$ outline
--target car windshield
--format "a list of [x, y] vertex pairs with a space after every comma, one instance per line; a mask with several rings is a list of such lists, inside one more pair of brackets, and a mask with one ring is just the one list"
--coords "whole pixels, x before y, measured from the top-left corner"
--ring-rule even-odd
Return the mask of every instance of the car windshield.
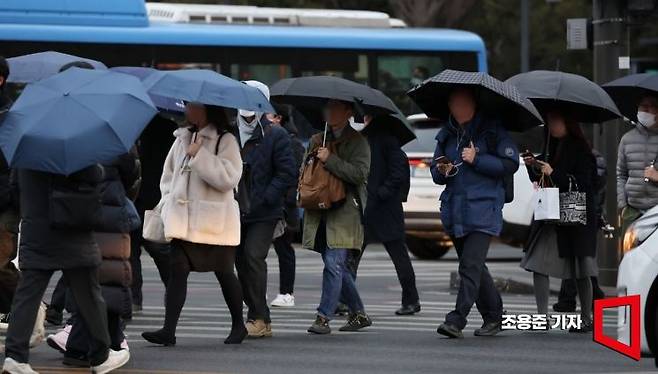
[[403, 150], [407, 153], [433, 153], [436, 146], [436, 142], [435, 138], [440, 126], [440, 121], [432, 119], [424, 119], [412, 123], [412, 128], [413, 128], [417, 138], [403, 147]]

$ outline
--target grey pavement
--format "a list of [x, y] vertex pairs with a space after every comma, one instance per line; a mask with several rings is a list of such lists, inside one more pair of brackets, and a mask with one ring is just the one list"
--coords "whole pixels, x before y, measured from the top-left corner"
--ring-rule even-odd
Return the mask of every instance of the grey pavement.
[[[358, 284], [368, 312], [374, 320], [374, 325], [366, 331], [358, 333], [338, 333], [342, 320], [333, 321], [334, 334], [327, 336], [310, 336], [305, 331], [313, 320], [320, 295], [322, 264], [319, 255], [299, 249], [296, 291], [297, 307], [272, 310], [274, 335], [272, 339], [249, 340], [240, 346], [227, 346], [221, 343], [230, 330], [230, 318], [215, 279], [209, 274], [193, 274], [190, 278], [187, 303], [182, 315], [177, 335], [179, 344], [174, 347], [157, 347], [141, 340], [140, 332], [161, 327], [163, 315], [163, 287], [160, 283], [153, 264], [148, 257], [144, 257], [145, 285], [145, 308], [127, 327], [132, 358], [128, 365], [117, 373], [339, 373], [597, 373], [647, 372], [654, 370], [652, 358], [635, 362], [593, 342], [591, 336], [570, 334], [565, 331], [536, 332], [506, 331], [494, 338], [477, 338], [471, 334], [482, 322], [475, 307], [463, 340], [449, 340], [436, 335], [436, 328], [454, 303], [455, 295], [449, 288], [450, 272], [457, 270], [457, 263], [451, 255], [440, 261], [414, 261], [423, 308], [420, 314], [410, 317], [400, 317], [393, 314], [399, 303], [400, 290], [392, 264], [380, 246], [368, 247], [360, 270]], [[494, 276], [529, 277], [518, 266], [521, 251], [502, 247], [497, 254], [494, 246], [489, 267]], [[33, 350], [32, 362], [43, 373], [71, 373], [78, 372], [61, 367], [61, 355], [44, 345]], [[508, 313], [531, 313], [535, 312], [534, 297], [530, 295], [504, 294], [503, 299]], [[276, 254], [272, 251], [269, 258], [269, 298], [273, 299], [278, 289], [278, 270]], [[607, 334], [614, 335], [615, 311], [607, 312], [604, 319]]]

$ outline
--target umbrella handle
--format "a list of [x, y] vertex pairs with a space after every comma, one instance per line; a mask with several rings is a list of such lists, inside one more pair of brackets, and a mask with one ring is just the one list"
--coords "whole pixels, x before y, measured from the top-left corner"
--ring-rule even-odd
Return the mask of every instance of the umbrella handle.
[[327, 132], [328, 128], [328, 124], [326, 121], [325, 124], [323, 139], [322, 147], [324, 148], [326, 145]]

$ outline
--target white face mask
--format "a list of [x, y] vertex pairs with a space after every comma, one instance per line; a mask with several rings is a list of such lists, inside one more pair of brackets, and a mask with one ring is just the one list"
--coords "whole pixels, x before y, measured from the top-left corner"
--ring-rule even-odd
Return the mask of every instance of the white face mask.
[[638, 121], [643, 125], [647, 127], [652, 127], [656, 122], [656, 117], [654, 114], [646, 112], [640, 111], [638, 111], [637, 116]]

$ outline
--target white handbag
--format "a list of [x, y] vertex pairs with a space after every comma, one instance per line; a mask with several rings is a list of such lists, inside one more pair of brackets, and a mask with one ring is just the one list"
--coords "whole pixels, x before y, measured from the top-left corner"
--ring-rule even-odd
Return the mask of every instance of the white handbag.
[[535, 194], [535, 198], [534, 219], [538, 221], [560, 221], [560, 195], [559, 188], [549, 187], [545, 187], [543, 175]]
[[143, 232], [142, 234], [144, 239], [152, 242], [164, 244], [169, 242], [165, 237], [164, 227], [164, 223], [161, 214], [161, 205], [159, 204], [152, 210], [146, 210], [144, 214], [144, 219]]

